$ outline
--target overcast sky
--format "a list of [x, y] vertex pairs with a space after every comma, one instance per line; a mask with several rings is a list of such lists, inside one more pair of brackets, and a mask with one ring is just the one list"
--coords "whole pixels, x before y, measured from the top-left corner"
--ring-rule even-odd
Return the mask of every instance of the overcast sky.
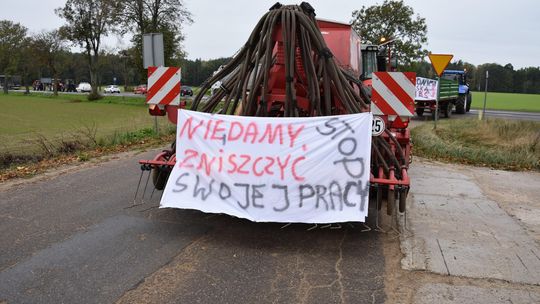
[[[454, 53], [454, 59], [460, 59], [476, 64], [491, 62], [502, 64], [511, 63], [517, 68], [529, 66], [540, 66], [540, 0], [515, 0], [511, 1], [491, 0], [405, 0], [406, 4], [412, 7], [416, 13], [425, 18], [428, 26], [428, 44], [426, 48], [435, 53]], [[196, 0], [184, 0], [187, 9], [193, 13], [194, 24], [185, 27], [186, 39], [184, 45], [190, 59], [199, 58], [206, 59], [231, 56], [242, 46], [258, 20], [277, 0], [230, 0], [226, 1]], [[33, 32], [59, 27], [64, 22], [54, 14], [54, 9], [63, 5], [65, 0], [3, 0], [0, 18], [20, 22]], [[316, 10], [317, 17], [346, 22], [350, 21], [353, 10], [383, 2], [382, 0], [358, 0], [354, 1], [338, 0], [313, 0], [309, 1]], [[128, 42], [119, 37], [109, 37], [106, 42], [109, 49], [125, 47]], [[286, 4], [298, 2], [281, 2]]]

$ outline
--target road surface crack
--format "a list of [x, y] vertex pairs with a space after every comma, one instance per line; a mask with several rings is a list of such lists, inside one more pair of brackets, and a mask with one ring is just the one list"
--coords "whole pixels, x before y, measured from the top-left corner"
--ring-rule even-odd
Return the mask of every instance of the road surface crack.
[[449, 269], [447, 263], [442, 249], [440, 243], [438, 239], [436, 239], [443, 261], [447, 271], [447, 274], [450, 275]]
[[343, 282], [343, 276], [341, 268], [341, 266], [343, 259], [343, 245], [347, 232], [348, 231], [345, 231], [339, 245], [339, 256], [337, 262], [336, 260], [335, 269], [337, 275], [337, 279], [336, 280], [340, 289], [340, 297], [341, 303], [345, 303], [344, 289]]

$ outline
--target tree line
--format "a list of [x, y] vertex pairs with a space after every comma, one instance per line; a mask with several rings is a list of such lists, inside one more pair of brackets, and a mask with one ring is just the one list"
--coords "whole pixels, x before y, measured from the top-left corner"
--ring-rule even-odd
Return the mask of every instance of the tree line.
[[[465, 70], [467, 74], [467, 80], [472, 90], [481, 91], [485, 90], [486, 78], [486, 71], [489, 71], [489, 78], [487, 90], [491, 92], [519, 93], [534, 94], [540, 94], [540, 67], [526, 67], [515, 70], [511, 63], [503, 65], [496, 63], [487, 63], [476, 65], [460, 60], [449, 63], [447, 69], [456, 70]], [[416, 61], [400, 67], [400, 71], [415, 71], [419, 77], [435, 78], [436, 76], [430, 63], [423, 60], [421, 61]]]
[[[32, 81], [44, 77], [67, 80], [77, 83], [84, 81], [91, 82], [93, 90], [91, 96], [98, 98], [97, 87], [103, 84], [134, 85], [146, 83], [146, 72], [142, 63], [142, 38], [144, 33], [158, 32], [164, 35], [165, 66], [181, 66], [183, 84], [199, 86], [221, 66], [227, 63], [230, 58], [188, 60], [182, 48], [183, 26], [193, 21], [182, 0], [66, 0], [65, 5], [56, 9], [56, 14], [66, 22], [58, 29], [32, 34], [23, 25], [7, 20], [0, 20], [0, 73], [7, 75], [19, 75], [23, 85], [30, 85]], [[392, 49], [392, 62], [398, 62], [398, 71], [415, 71], [419, 76], [434, 77], [431, 66], [424, 58], [428, 51], [423, 48], [427, 40], [427, 27], [425, 21], [401, 0], [386, 0], [381, 4], [362, 8], [353, 12], [351, 24], [363, 39], [363, 43], [376, 45], [383, 42]], [[540, 67], [515, 68], [510, 64], [485, 63], [478, 66], [459, 60], [449, 65], [448, 69], [467, 69], [468, 81], [473, 89], [482, 90], [485, 83], [485, 71], [489, 69], [490, 77], [488, 91], [523, 93], [540, 93]], [[102, 38], [111, 34], [123, 35], [132, 34], [131, 46], [120, 50], [111, 50], [103, 47]], [[70, 50], [70, 46], [79, 46], [82, 52], [73, 54]]]
[[[4, 92], [7, 93], [7, 76], [18, 74], [26, 84], [45, 72], [57, 82], [60, 77], [87, 78], [93, 87], [89, 99], [100, 98], [97, 89], [98, 85], [108, 78], [117, 78], [119, 82], [127, 83], [137, 78], [142, 82], [147, 77], [142, 65], [142, 38], [144, 33], [162, 33], [164, 38], [165, 65], [177, 65], [184, 56], [181, 43], [184, 39], [182, 27], [192, 22], [191, 15], [186, 9], [182, 0], [136, 0], [132, 1], [114, 0], [67, 0], [63, 6], [55, 9], [56, 15], [64, 20], [64, 25], [57, 29], [32, 35], [28, 35], [28, 29], [22, 25], [8, 20], [0, 20], [0, 69], [4, 74]], [[131, 47], [115, 52], [106, 51], [103, 46], [103, 38], [111, 34], [125, 35], [132, 34]], [[69, 46], [79, 46], [84, 51], [74, 54], [69, 52]], [[68, 71], [76, 71], [83, 73], [72, 74]], [[79, 62], [84, 62], [84, 66]]]

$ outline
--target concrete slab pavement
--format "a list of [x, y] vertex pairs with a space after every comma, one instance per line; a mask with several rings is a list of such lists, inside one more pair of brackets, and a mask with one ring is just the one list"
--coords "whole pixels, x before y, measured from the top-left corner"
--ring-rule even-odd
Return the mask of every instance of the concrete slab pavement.
[[[485, 195], [472, 177], [457, 169], [453, 170], [448, 164], [442, 167], [437, 163], [417, 162], [409, 169], [414, 183], [410, 194], [408, 220], [412, 236], [404, 236], [402, 240], [402, 249], [405, 256], [402, 261], [402, 268], [409, 270], [422, 270], [445, 275], [484, 279], [494, 279], [521, 284], [540, 285], [540, 247], [518, 222]], [[439, 301], [421, 302], [419, 303], [431, 303]], [[451, 291], [457, 294], [457, 289]]]
[[415, 303], [420, 304], [433, 304], [431, 303], [445, 304], [458, 303], [463, 304], [482, 303], [497, 304], [520, 303], [540, 303], [540, 293], [531, 292], [522, 290], [503, 289], [495, 288], [485, 288], [473, 286], [453, 286], [446, 284], [426, 284], [419, 290], [415, 297]]

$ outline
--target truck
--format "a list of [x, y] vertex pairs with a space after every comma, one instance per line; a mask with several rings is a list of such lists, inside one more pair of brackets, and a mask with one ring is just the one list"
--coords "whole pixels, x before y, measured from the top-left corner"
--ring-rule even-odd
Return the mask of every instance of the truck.
[[[392, 215], [406, 210], [406, 201], [410, 185], [408, 170], [411, 157], [410, 131], [407, 127], [414, 110], [414, 99], [412, 95], [406, 105], [402, 100], [392, 99], [393, 104], [399, 103], [400, 109], [408, 109], [403, 117], [391, 106], [380, 107], [377, 112], [376, 88], [371, 86], [379, 83], [378, 73], [381, 68], [378, 46], [362, 47], [362, 40], [349, 24], [315, 18], [314, 8], [304, 2], [300, 5], [283, 5], [276, 3], [261, 19], [246, 43], [231, 61], [206, 81], [190, 105], [189, 110], [230, 115], [280, 117], [328, 116], [372, 111], [380, 133], [373, 135], [370, 171], [370, 196], [377, 205], [377, 210], [385, 203], [387, 213]], [[153, 158], [139, 161], [142, 170], [139, 185], [145, 170], [150, 172], [155, 189], [163, 190], [172, 169], [176, 163], [176, 142], [173, 142], [170, 149], [163, 150]], [[149, 114], [156, 116], [166, 116], [172, 124], [177, 124], [178, 109], [185, 107], [185, 103], [178, 104], [149, 104]], [[394, 73], [411, 87], [410, 95], [414, 94], [414, 73]], [[284, 24], [276, 21], [283, 15], [294, 15], [296, 18], [286, 19]], [[202, 99], [209, 90], [213, 91], [209, 98]], [[395, 77], [381, 74], [380, 77]]]
[[[439, 99], [439, 109], [438, 114], [447, 118], [451, 117], [454, 107], [457, 114], [463, 114], [469, 111], [472, 99], [466, 79], [466, 71], [462, 70], [445, 70], [440, 78]], [[415, 111], [418, 116], [422, 117], [427, 110], [430, 113], [433, 119], [435, 119], [436, 113], [436, 80], [422, 77], [417, 77], [416, 84]]]

